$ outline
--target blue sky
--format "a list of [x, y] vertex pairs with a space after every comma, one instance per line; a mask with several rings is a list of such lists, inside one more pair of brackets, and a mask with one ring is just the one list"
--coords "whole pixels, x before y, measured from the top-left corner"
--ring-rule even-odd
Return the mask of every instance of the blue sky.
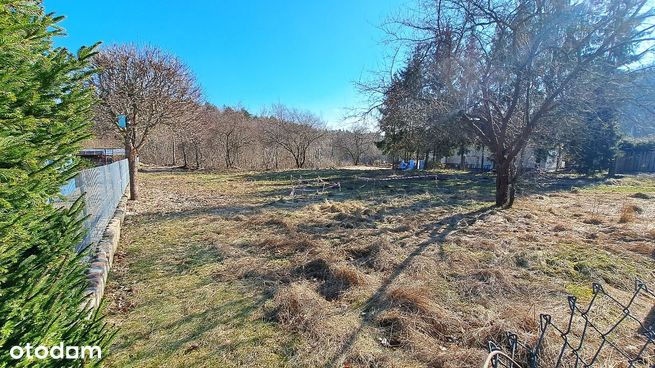
[[195, 0], [178, 1], [162, 0], [117, 0], [113, 1], [45, 0], [46, 11], [66, 16], [62, 24], [68, 35], [56, 41], [57, 45], [74, 49], [99, 41], [107, 45], [118, 43], [150, 44], [164, 49], [176, 55], [191, 67], [203, 89], [207, 100], [219, 106], [240, 104], [256, 114], [263, 107], [280, 102], [291, 106], [310, 110], [320, 115], [333, 127], [337, 126], [345, 108], [362, 103], [352, 82], [383, 66], [386, 53], [383, 43], [385, 36], [377, 27], [390, 15], [400, 10], [405, 0], [339, 0], [325, 1], [303, 0], [233, 0], [229, 1]]

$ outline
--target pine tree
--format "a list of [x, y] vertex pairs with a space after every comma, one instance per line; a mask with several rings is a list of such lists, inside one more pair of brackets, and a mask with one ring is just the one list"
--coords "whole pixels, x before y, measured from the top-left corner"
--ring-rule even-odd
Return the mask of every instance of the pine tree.
[[9, 355], [11, 347], [31, 345], [55, 346], [62, 342], [68, 346], [107, 346], [111, 337], [98, 311], [90, 314], [81, 308], [86, 284], [83, 255], [74, 251], [83, 234], [80, 211], [84, 205], [81, 199], [68, 209], [55, 205], [60, 187], [78, 171], [78, 161], [75, 157], [81, 141], [87, 138], [93, 95], [88, 86], [88, 79], [93, 71], [89, 67], [89, 58], [94, 54], [95, 46], [81, 48], [76, 55], [63, 48], [53, 48], [52, 39], [64, 33], [57, 23], [63, 18], [45, 14], [41, 1], [22, 1], [0, 0], [0, 366], [95, 366], [99, 361], [64, 360], [15, 360]]

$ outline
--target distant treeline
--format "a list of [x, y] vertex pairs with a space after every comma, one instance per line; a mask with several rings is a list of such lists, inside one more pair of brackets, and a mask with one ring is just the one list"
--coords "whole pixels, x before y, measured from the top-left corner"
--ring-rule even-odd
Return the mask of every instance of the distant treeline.
[[[327, 129], [323, 121], [312, 113], [291, 108], [281, 105], [275, 105], [260, 115], [255, 115], [242, 108], [220, 107], [205, 103], [189, 120], [155, 126], [138, 154], [142, 163], [160, 166], [176, 166], [194, 169], [207, 169], [278, 170], [294, 168], [323, 168], [350, 165], [370, 165], [386, 163], [386, 158], [375, 144], [382, 137], [362, 126], [337, 130]], [[96, 137], [115, 140], [117, 145], [122, 143], [106, 121], [96, 121]]]

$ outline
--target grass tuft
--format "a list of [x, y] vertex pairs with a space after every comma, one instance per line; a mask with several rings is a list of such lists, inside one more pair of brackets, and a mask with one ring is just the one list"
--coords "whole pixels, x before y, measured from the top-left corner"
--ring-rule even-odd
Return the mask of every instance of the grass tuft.
[[329, 310], [329, 305], [323, 298], [306, 283], [298, 283], [283, 288], [278, 291], [273, 300], [275, 307], [273, 314], [275, 321], [282, 327], [287, 330], [300, 333], [315, 338], [321, 334], [322, 322]]
[[624, 204], [620, 211], [619, 223], [628, 223], [633, 222], [637, 219], [637, 215], [643, 212], [643, 211], [640, 207], [633, 204]]

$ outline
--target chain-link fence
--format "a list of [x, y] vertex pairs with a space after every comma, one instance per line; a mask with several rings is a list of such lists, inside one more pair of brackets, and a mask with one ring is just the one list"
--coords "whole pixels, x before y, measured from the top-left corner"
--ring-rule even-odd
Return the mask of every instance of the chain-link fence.
[[81, 195], [85, 194], [85, 206], [84, 213], [86, 217], [84, 225], [87, 231], [85, 238], [78, 246], [78, 251], [100, 240], [128, 184], [129, 176], [127, 159], [123, 159], [114, 163], [89, 169], [83, 170], [73, 179], [61, 188], [61, 192], [69, 201], [73, 201]]
[[[633, 293], [623, 301], [608, 293], [600, 284], [594, 283], [592, 287], [592, 297], [588, 303], [579, 303], [576, 297], [568, 296], [568, 318], [558, 324], [551, 315], [545, 314], [540, 315], [540, 327], [538, 339], [533, 343], [522, 342], [514, 333], [507, 333], [505, 342], [489, 341], [490, 353], [484, 367], [531, 368], [554, 367], [558, 368], [617, 367], [646, 367], [655, 368], [655, 293], [640, 281], [636, 281]], [[634, 310], [640, 305], [651, 311], [644, 315]]]

